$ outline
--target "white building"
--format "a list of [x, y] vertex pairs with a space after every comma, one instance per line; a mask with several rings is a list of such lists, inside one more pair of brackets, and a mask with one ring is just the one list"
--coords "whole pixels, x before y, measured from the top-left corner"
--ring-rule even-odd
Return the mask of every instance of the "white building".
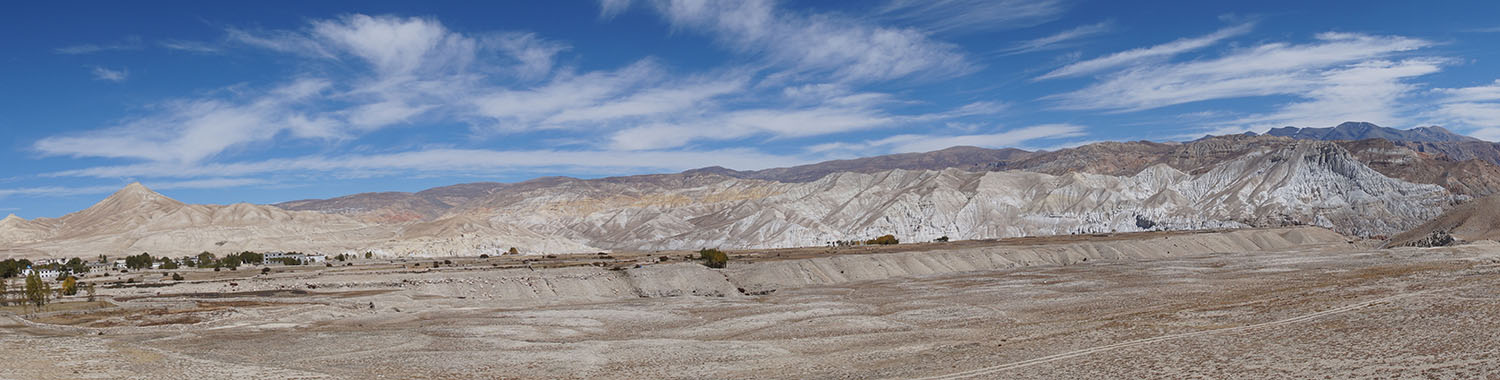
[[[54, 280], [60, 275], [60, 271], [49, 269], [39, 269], [34, 271], [38, 272], [39, 277], [45, 280]], [[21, 271], [22, 276], [30, 276], [34, 270], [29, 267]]]
[[280, 263], [287, 259], [295, 260], [301, 264], [318, 263], [326, 262], [326, 255], [320, 254], [310, 255], [299, 253], [271, 252], [265, 254], [262, 263], [267, 264]]
[[87, 264], [87, 267], [90, 272], [98, 273], [102, 273], [106, 272], [111, 269], [113, 265], [109, 263], [102, 263], [95, 262]]

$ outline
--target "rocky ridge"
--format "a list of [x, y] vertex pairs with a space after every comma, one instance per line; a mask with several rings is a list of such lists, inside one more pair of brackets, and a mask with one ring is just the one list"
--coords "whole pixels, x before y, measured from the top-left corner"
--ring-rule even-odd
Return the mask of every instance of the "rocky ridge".
[[[513, 184], [487, 183], [457, 185], [414, 193], [360, 194], [326, 200], [303, 200], [276, 205], [187, 205], [133, 184], [84, 211], [53, 219], [26, 220], [12, 216], [0, 221], [0, 255], [92, 256], [148, 252], [173, 255], [244, 250], [373, 251], [381, 254], [427, 256], [497, 254], [514, 247], [526, 253], [590, 252], [604, 249], [625, 250], [815, 246], [891, 234], [907, 241], [924, 241], [943, 236], [956, 239], [1260, 226], [1318, 225], [1351, 235], [1384, 236], [1413, 228], [1472, 196], [1494, 193], [1498, 176], [1494, 165], [1417, 152], [1384, 140], [1330, 142], [1269, 136], [1221, 136], [1182, 144], [1141, 142], [1103, 143], [1038, 154], [1002, 153], [1009, 161], [997, 164], [928, 170], [836, 171], [809, 182], [741, 178], [745, 172], [717, 170], [595, 179], [548, 177]], [[949, 166], [963, 159], [929, 160], [908, 158], [891, 162], [926, 162]], [[962, 148], [943, 153], [951, 158], [980, 148]]]

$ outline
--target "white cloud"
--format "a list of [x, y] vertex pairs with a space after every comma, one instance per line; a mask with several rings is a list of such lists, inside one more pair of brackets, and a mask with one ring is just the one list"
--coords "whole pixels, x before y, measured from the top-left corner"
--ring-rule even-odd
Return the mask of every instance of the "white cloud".
[[95, 167], [47, 174], [51, 177], [83, 177], [106, 178], [138, 177], [145, 178], [190, 178], [208, 176], [247, 176], [283, 173], [316, 174], [347, 176], [376, 175], [396, 173], [436, 173], [487, 174], [520, 169], [542, 168], [561, 171], [587, 173], [648, 169], [676, 171], [715, 165], [745, 170], [795, 165], [808, 162], [802, 158], [766, 154], [750, 149], [732, 149], [689, 151], [651, 151], [641, 152], [595, 151], [451, 149], [433, 149], [383, 154], [328, 156], [311, 156], [243, 162], [186, 164], [164, 162]]
[[516, 76], [523, 79], [539, 79], [551, 72], [554, 67], [556, 55], [571, 48], [564, 44], [543, 39], [533, 33], [504, 33], [481, 40], [482, 43], [492, 45], [519, 63], [513, 67]]
[[543, 121], [549, 124], [559, 124], [585, 122], [605, 122], [624, 118], [649, 116], [675, 113], [695, 107], [711, 99], [744, 90], [748, 82], [748, 78], [743, 76], [732, 76], [715, 80], [701, 78], [681, 84], [664, 85], [645, 89], [632, 94], [589, 106], [564, 109]]
[[[11, 188], [0, 188], [0, 199], [16, 196], [35, 197], [63, 197], [67, 196], [114, 193], [125, 185], [101, 185], [99, 186], [54, 186]], [[192, 189], [213, 189], [262, 185], [272, 183], [268, 180], [252, 178], [209, 178], [181, 181], [147, 181], [142, 183], [155, 190]]]
[[1031, 40], [1023, 41], [1000, 51], [1008, 55], [1020, 54], [1059, 49], [1074, 41], [1113, 31], [1113, 23], [1107, 21], [1096, 24], [1083, 25], [1054, 34]]
[[[694, 144], [755, 138], [777, 140], [931, 123], [1002, 112], [1005, 103], [979, 101], [941, 112], [902, 113], [898, 107], [935, 107], [858, 88], [862, 81], [955, 74], [973, 68], [953, 45], [937, 42], [918, 30], [881, 27], [843, 16], [795, 13], [777, 9], [768, 1], [739, 3], [660, 2], [655, 5], [674, 26], [705, 31], [736, 51], [766, 56], [785, 71], [767, 73], [766, 62], [751, 62], [695, 72], [680, 72], [649, 56], [619, 68], [586, 70], [559, 64], [559, 56], [572, 47], [525, 32], [459, 33], [433, 19], [356, 15], [313, 21], [300, 30], [227, 30], [226, 42], [296, 57], [304, 75], [267, 90], [248, 85], [204, 96], [164, 102], [106, 128], [49, 137], [32, 144], [43, 155], [134, 160], [138, 162], [61, 172], [56, 176], [186, 178], [323, 173], [350, 175], [473, 171], [489, 173], [518, 168], [557, 168], [561, 170], [682, 169], [712, 165], [753, 169], [807, 162], [799, 157], [769, 155], [750, 149], [717, 149]], [[378, 129], [405, 124], [467, 127], [476, 141], [502, 134], [548, 133], [546, 138], [531, 137], [528, 150], [428, 149], [400, 153], [270, 159], [254, 158], [289, 140], [321, 144], [355, 142]], [[191, 44], [167, 45], [163, 47], [193, 52]], [[559, 150], [559, 146], [576, 147], [584, 151]], [[377, 144], [349, 148], [372, 150]]]
[[1061, 139], [1085, 136], [1087, 128], [1071, 124], [1046, 124], [984, 134], [952, 135], [902, 134], [879, 139], [853, 143], [838, 142], [815, 145], [806, 149], [811, 153], [821, 153], [835, 151], [867, 151], [874, 150], [891, 153], [929, 152], [956, 146], [974, 146], [991, 148], [1026, 147], [1029, 142]]
[[125, 158], [178, 162], [196, 162], [232, 148], [255, 142], [268, 141], [284, 130], [306, 135], [327, 136], [333, 132], [307, 130], [306, 118], [295, 111], [295, 107], [327, 89], [330, 82], [314, 79], [303, 79], [273, 90], [244, 102], [215, 99], [199, 99], [169, 102], [158, 107], [160, 113], [129, 121], [116, 127], [71, 135], [45, 138], [35, 143], [33, 147], [45, 154], [81, 157]]
[[1500, 141], [1500, 79], [1489, 84], [1471, 87], [1434, 89], [1433, 93], [1439, 96], [1436, 109], [1428, 112], [1424, 116], [1440, 122], [1455, 124], [1460, 130], [1466, 130], [1468, 135], [1490, 141]]
[[631, 3], [631, 0], [599, 0], [600, 6], [600, 18], [607, 19], [612, 18], [628, 9]]
[[966, 74], [976, 69], [956, 45], [932, 40], [926, 33], [913, 29], [881, 27], [855, 19], [825, 14], [801, 14], [778, 9], [768, 0], [709, 2], [685, 0], [655, 1], [655, 8], [676, 28], [706, 31], [722, 43], [740, 52], [764, 57], [769, 63], [800, 72], [829, 73], [838, 79], [856, 81], [881, 80], [915, 77], [940, 78]]
[[1401, 125], [1407, 123], [1405, 115], [1410, 108], [1405, 100], [1418, 88], [1406, 80], [1438, 72], [1447, 60], [1428, 58], [1416, 58], [1402, 61], [1367, 61], [1321, 72], [1308, 89], [1294, 95], [1307, 100], [1283, 105], [1271, 113], [1248, 116], [1228, 123], [1241, 126], [1246, 131], [1265, 132], [1272, 128], [1284, 126], [1329, 126], [1352, 120], [1372, 122], [1383, 125]]
[[1102, 57], [1070, 64], [1045, 74], [1035, 79], [1042, 80], [1078, 76], [1096, 73], [1115, 68], [1156, 60], [1166, 59], [1187, 52], [1204, 48], [1216, 44], [1220, 41], [1247, 33], [1253, 29], [1254, 24], [1248, 23], [1222, 29], [1211, 34], [1199, 37], [1179, 39], [1165, 44], [1144, 48], [1140, 48], [1119, 52]]
[[1055, 20], [1066, 11], [1066, 2], [1059, 0], [889, 0], [878, 12], [889, 19], [920, 24], [926, 29], [941, 32], [967, 32], [983, 30], [1008, 29], [1029, 27]]
[[140, 36], [129, 36], [118, 42], [106, 44], [85, 44], [75, 45], [54, 49], [54, 53], [69, 55], [76, 55], [89, 54], [110, 51], [120, 51], [141, 50], [143, 46]]
[[91, 71], [95, 78], [95, 79], [109, 81], [118, 83], [123, 82], [128, 79], [129, 73], [127, 69], [114, 70], [99, 66], [94, 66]]
[[203, 54], [216, 54], [222, 52], [219, 47], [206, 43], [194, 41], [178, 40], [165, 40], [157, 42], [161, 47], [172, 50]]
[[462, 69], [473, 60], [477, 48], [475, 40], [449, 31], [436, 20], [421, 18], [401, 18], [386, 16], [379, 17], [356, 14], [334, 20], [314, 21], [311, 33], [322, 46], [336, 49], [357, 57], [372, 65], [375, 71], [381, 75], [390, 76], [409, 74], [418, 70]]
[[874, 110], [845, 107], [817, 107], [797, 110], [776, 109], [755, 109], [731, 111], [714, 117], [681, 123], [643, 125], [619, 131], [611, 137], [613, 148], [625, 150], [648, 150], [680, 147], [701, 140], [733, 140], [761, 134], [787, 138], [804, 137], [868, 129], [893, 125], [900, 120]]
[[1317, 36], [1317, 42], [1305, 44], [1270, 43], [1236, 51], [1215, 59], [1175, 63], [1159, 63], [1134, 66], [1104, 77], [1101, 81], [1079, 90], [1045, 97], [1057, 102], [1059, 108], [1129, 111], [1137, 111], [1206, 100], [1275, 95], [1301, 95], [1337, 84], [1329, 81], [1342, 70], [1358, 68], [1358, 64], [1430, 46], [1431, 42], [1414, 38], [1375, 36], [1339, 33], [1324, 33]]
[[546, 83], [528, 89], [494, 89], [478, 96], [472, 100], [476, 112], [481, 116], [495, 120], [499, 129], [517, 131], [541, 127], [540, 123], [565, 111], [599, 106], [608, 100], [633, 93], [649, 84], [657, 83], [666, 77], [662, 68], [651, 60], [643, 60], [615, 71], [578, 74], [562, 73]]

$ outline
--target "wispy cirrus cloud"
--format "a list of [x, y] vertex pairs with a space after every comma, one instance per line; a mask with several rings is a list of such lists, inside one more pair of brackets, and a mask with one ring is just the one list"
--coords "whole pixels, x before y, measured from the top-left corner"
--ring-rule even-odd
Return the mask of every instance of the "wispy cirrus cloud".
[[969, 32], [983, 30], [999, 30], [1021, 28], [1034, 26], [1058, 19], [1068, 8], [1068, 1], [1058, 0], [889, 0], [877, 10], [878, 14], [887, 19], [916, 24], [927, 30], [938, 32]]
[[1010, 55], [1062, 49], [1079, 40], [1110, 32], [1115, 28], [1113, 22], [1106, 21], [1095, 24], [1084, 25], [1039, 38], [1020, 42], [1008, 48], [999, 51], [1004, 54]]
[[1039, 76], [1036, 80], [1044, 80], [1078, 76], [1092, 74], [1120, 67], [1169, 58], [1184, 53], [1208, 47], [1230, 38], [1248, 33], [1253, 29], [1255, 23], [1244, 23], [1219, 30], [1213, 33], [1199, 37], [1178, 39], [1164, 44], [1122, 51], [1101, 57], [1073, 63]]
[[169, 50], [203, 54], [218, 54], [223, 52], [222, 48], [213, 44], [198, 41], [178, 40], [164, 40], [158, 42], [158, 45]]
[[[1315, 42], [1303, 44], [1269, 43], [1235, 51], [1217, 58], [1176, 63], [1156, 63], [1125, 67], [1080, 90], [1049, 96], [1044, 99], [1055, 101], [1059, 109], [1138, 111], [1206, 100], [1275, 95], [1299, 95], [1330, 88], [1344, 82], [1360, 80], [1339, 73], [1362, 63], [1432, 46], [1432, 42], [1415, 38], [1344, 33], [1320, 33]], [[1373, 70], [1356, 70], [1355, 73], [1373, 73]], [[1432, 66], [1431, 62], [1414, 66]]]
[[129, 75], [129, 71], [125, 69], [114, 70], [100, 66], [93, 66], [91, 71], [95, 79], [119, 83], [128, 79]]
[[[144, 113], [104, 128], [49, 137], [32, 144], [42, 155], [132, 160], [136, 162], [52, 173], [61, 177], [161, 177], [182, 178], [321, 173], [489, 172], [542, 167], [578, 172], [616, 169], [680, 169], [715, 164], [746, 169], [807, 162], [803, 157], [760, 153], [755, 148], [727, 149], [696, 145], [701, 142], [797, 138], [991, 115], [1005, 109], [1000, 103], [979, 101], [947, 111], [899, 112], [904, 102], [887, 93], [856, 90], [864, 83], [928, 76], [950, 76], [968, 67], [962, 53], [913, 29], [888, 28], [845, 17], [783, 11], [769, 2], [754, 1], [742, 3], [655, 3], [652, 9], [678, 27], [705, 31], [734, 51], [765, 53], [768, 62], [682, 72], [649, 57], [612, 69], [579, 70], [556, 62], [573, 47], [526, 32], [457, 33], [433, 18], [357, 15], [310, 21], [305, 28], [293, 30], [225, 29], [225, 46], [247, 47], [299, 59], [309, 67], [338, 67], [345, 75], [328, 75], [317, 69], [277, 84], [244, 87], [154, 104]], [[243, 160], [244, 154], [290, 140], [333, 145], [357, 140], [379, 129], [418, 122], [467, 126], [479, 138], [546, 131], [571, 149], [542, 146], [524, 150], [463, 149], [444, 146], [395, 153]], [[164, 45], [174, 50], [195, 51], [197, 44]], [[739, 26], [716, 25], [731, 20], [747, 22]], [[791, 47], [810, 38], [815, 46]]]
[[979, 134], [955, 135], [912, 134], [901, 134], [880, 139], [849, 143], [843, 142], [820, 144], [809, 147], [808, 151], [814, 153], [823, 153], [837, 151], [865, 151], [874, 149], [889, 153], [904, 153], [933, 151], [955, 146], [972, 146], [993, 148], [1026, 146], [1036, 141], [1053, 141], [1071, 138], [1087, 135], [1087, 127], [1071, 124], [1045, 124]]
[[[16, 196], [45, 197], [60, 197], [97, 194], [108, 194], [119, 190], [124, 184], [116, 185], [82, 186], [54, 186], [7, 188], [0, 188], [0, 199]], [[158, 190], [189, 189], [216, 189], [230, 187], [261, 185], [272, 183], [268, 180], [256, 178], [206, 178], [200, 179], [177, 181], [147, 181], [143, 183], [149, 187]]]
[[798, 73], [827, 73], [840, 80], [855, 81], [887, 80], [903, 78], [946, 78], [970, 73], [978, 67], [954, 44], [937, 41], [918, 29], [886, 27], [852, 18], [826, 14], [807, 14], [779, 9], [769, 0], [754, 0], [727, 2], [707, 2], [680, 0], [655, 1], [652, 8], [676, 28], [705, 32], [733, 50], [765, 59], [768, 63]]
[[81, 44], [57, 48], [53, 50], [56, 54], [73, 55], [79, 55], [113, 51], [122, 51], [141, 50], [145, 47], [140, 36], [129, 36], [117, 42], [100, 44]]
[[1422, 114], [1427, 119], [1454, 125], [1462, 130], [1467, 130], [1469, 135], [1489, 141], [1500, 141], [1500, 79], [1491, 83], [1477, 86], [1456, 88], [1441, 88], [1430, 91], [1437, 96], [1437, 108]]
[[711, 165], [751, 169], [787, 166], [806, 163], [807, 159], [791, 156], [767, 154], [751, 149], [727, 149], [629, 152], [602, 150], [508, 150], [439, 148], [388, 153], [308, 156], [261, 160], [190, 164], [159, 162], [94, 167], [44, 174], [49, 177], [134, 178], [193, 178], [209, 176], [229, 177], [279, 174], [357, 177], [413, 173], [493, 174], [520, 169], [546, 168], [559, 173], [607, 173], [613, 170], [624, 172], [643, 169], [656, 170], [683, 170]]

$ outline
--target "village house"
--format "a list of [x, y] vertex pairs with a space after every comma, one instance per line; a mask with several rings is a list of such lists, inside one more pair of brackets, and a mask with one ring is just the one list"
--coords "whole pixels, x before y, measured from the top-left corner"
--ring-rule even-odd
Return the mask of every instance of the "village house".
[[89, 272], [98, 273], [103, 273], [109, 271], [114, 266], [109, 263], [92, 262], [86, 265]]
[[35, 271], [40, 278], [47, 280], [54, 280], [61, 274], [60, 271], [51, 269], [38, 269], [34, 270], [33, 268], [29, 267], [22, 270], [21, 273], [22, 276], [29, 276]]
[[297, 253], [275, 252], [270, 252], [263, 255], [262, 264], [282, 264], [286, 259], [296, 260], [299, 264], [321, 263], [325, 262], [327, 258], [325, 254], [309, 254]]

